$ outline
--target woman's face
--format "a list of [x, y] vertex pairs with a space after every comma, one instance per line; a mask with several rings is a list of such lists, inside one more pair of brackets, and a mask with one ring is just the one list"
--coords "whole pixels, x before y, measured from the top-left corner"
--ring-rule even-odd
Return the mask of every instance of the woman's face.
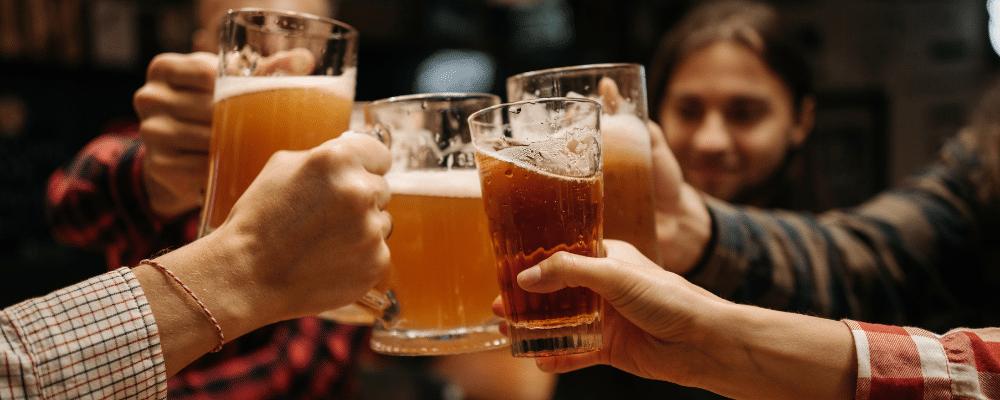
[[813, 104], [811, 99], [804, 104], [799, 116], [795, 115], [791, 91], [749, 48], [736, 43], [720, 42], [693, 53], [679, 65], [668, 84], [662, 105], [658, 111], [658, 120], [664, 130], [668, 144], [678, 159], [686, 180], [697, 188], [720, 199], [731, 200], [739, 194], [764, 183], [781, 165], [788, 151], [802, 144], [812, 128]]

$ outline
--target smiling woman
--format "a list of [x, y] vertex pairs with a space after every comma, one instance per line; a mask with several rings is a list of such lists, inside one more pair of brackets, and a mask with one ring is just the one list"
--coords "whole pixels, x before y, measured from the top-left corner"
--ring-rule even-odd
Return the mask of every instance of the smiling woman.
[[815, 105], [809, 65], [794, 43], [776, 10], [767, 4], [739, 0], [708, 3], [695, 9], [664, 37], [650, 67], [650, 113], [663, 128], [667, 141], [682, 167], [686, 180], [707, 194], [729, 201], [760, 206], [818, 210], [825, 207], [825, 199], [818, 194], [816, 182], [806, 176], [809, 160], [801, 155], [813, 129]]

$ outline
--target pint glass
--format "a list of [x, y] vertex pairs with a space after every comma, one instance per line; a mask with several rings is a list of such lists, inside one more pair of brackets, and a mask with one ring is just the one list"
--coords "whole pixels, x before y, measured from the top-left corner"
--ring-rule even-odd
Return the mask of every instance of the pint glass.
[[[535, 71], [513, 76], [507, 79], [508, 102], [545, 97], [585, 97], [600, 102], [602, 106], [601, 131], [603, 143], [605, 210], [605, 237], [629, 242], [651, 260], [663, 265], [656, 234], [653, 197], [650, 133], [646, 124], [648, 117], [646, 87], [644, 68], [638, 64], [595, 64]], [[602, 79], [613, 81], [618, 93], [603, 93], [601, 89], [610, 87], [601, 83]]]
[[256, 9], [229, 10], [223, 22], [219, 55], [219, 67], [214, 96], [215, 101], [209, 159], [209, 179], [199, 227], [199, 236], [204, 236], [218, 227], [227, 217], [233, 205], [259, 173], [269, 158], [278, 150], [302, 150], [311, 148], [336, 137], [348, 129], [356, 79], [357, 30], [345, 24], [331, 19], [301, 13]]
[[601, 320], [603, 300], [588, 288], [565, 288], [549, 294], [532, 293], [522, 290], [516, 283], [517, 274], [560, 251], [595, 257], [603, 257], [603, 187], [599, 103], [586, 99], [546, 98], [498, 105], [473, 114], [470, 120], [485, 209], [488, 220], [513, 356], [530, 357], [570, 354], [601, 349], [603, 343]]
[[385, 176], [393, 197], [387, 209], [393, 218], [393, 233], [387, 240], [392, 260], [390, 287], [399, 306], [399, 314], [393, 321], [375, 320], [370, 343], [373, 350], [380, 353], [398, 355], [426, 355], [463, 353], [491, 349], [509, 343], [499, 329], [500, 319], [492, 313], [492, 302], [500, 293], [495, 273], [495, 267], [467, 119], [472, 112], [501, 103], [498, 96], [487, 94], [459, 93], [439, 93], [395, 97], [371, 102], [365, 109], [367, 123], [373, 129], [387, 131], [391, 137], [392, 168]]

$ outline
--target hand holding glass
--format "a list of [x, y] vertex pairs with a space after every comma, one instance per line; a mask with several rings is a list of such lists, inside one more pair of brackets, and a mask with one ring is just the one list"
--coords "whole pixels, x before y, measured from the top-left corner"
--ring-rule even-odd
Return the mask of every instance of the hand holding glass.
[[277, 150], [305, 150], [339, 136], [348, 129], [355, 85], [357, 40], [358, 34], [352, 27], [331, 19], [299, 13], [256, 9], [229, 10], [224, 19], [220, 43], [220, 66], [215, 87], [215, 101], [209, 159], [209, 176], [205, 203], [200, 220], [199, 237], [209, 234], [227, 218], [233, 205], [260, 172], [267, 161]]
[[[303, 150], [312, 148], [339, 136], [348, 129], [355, 87], [358, 32], [354, 28], [332, 19], [301, 13], [250, 8], [229, 11], [224, 18], [220, 37], [219, 68], [214, 91], [215, 103], [209, 153], [209, 174], [205, 204], [202, 210], [198, 237], [208, 235], [227, 218], [234, 204], [260, 172], [270, 157], [279, 150]], [[377, 288], [361, 299], [374, 313], [392, 315], [395, 311], [392, 300]]]

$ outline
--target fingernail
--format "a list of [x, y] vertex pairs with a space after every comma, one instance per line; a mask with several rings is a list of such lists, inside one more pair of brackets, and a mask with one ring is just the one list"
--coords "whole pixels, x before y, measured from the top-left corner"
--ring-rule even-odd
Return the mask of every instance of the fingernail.
[[537, 265], [523, 271], [518, 274], [517, 279], [518, 283], [522, 288], [526, 288], [535, 285], [540, 282], [541, 278], [541, 268]]

